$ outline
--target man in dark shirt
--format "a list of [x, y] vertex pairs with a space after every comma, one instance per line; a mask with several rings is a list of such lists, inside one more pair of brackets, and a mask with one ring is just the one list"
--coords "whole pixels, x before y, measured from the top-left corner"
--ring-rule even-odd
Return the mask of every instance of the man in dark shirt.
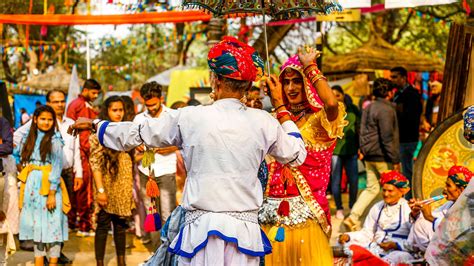
[[367, 175], [366, 189], [361, 193], [352, 208], [349, 217], [345, 219], [343, 223], [351, 231], [359, 230], [362, 216], [365, 211], [380, 192], [380, 186], [379, 181], [381, 173], [390, 170], [395, 170], [400, 171], [399, 135], [396, 111], [394, 109], [390, 101], [392, 94], [393, 84], [387, 79], [380, 78], [374, 81], [373, 92], [375, 99], [367, 108], [363, 110], [361, 121], [359, 141], [360, 145], [360, 150], [364, 158]]
[[[419, 132], [422, 110], [422, 106], [421, 97], [417, 90], [410, 85], [407, 80], [407, 70], [402, 67], [396, 67], [391, 70], [391, 81], [399, 88], [393, 100], [396, 105], [397, 117], [399, 126], [400, 146], [400, 156], [403, 173], [409, 180], [411, 188], [412, 181], [413, 161], [414, 154], [419, 140]], [[411, 193], [407, 193], [405, 198], [410, 199], [411, 197]]]

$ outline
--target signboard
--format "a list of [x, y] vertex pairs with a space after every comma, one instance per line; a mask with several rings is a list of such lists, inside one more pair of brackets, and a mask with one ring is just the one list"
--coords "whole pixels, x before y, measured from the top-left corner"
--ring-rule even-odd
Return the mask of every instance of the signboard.
[[340, 12], [335, 12], [331, 14], [322, 16], [317, 16], [316, 19], [318, 21], [325, 21], [346, 22], [357, 22], [361, 20], [361, 13], [360, 9], [347, 9]]
[[360, 8], [371, 7], [371, 0], [339, 0], [338, 2], [344, 9], [349, 8]]
[[425, 6], [441, 5], [445, 4], [449, 4], [458, 2], [458, 0], [385, 0], [385, 8], [404, 8], [408, 7]]

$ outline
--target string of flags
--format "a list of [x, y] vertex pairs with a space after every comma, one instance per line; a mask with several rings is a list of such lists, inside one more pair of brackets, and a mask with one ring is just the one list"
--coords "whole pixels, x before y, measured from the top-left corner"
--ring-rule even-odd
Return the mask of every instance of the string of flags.
[[[98, 40], [91, 42], [91, 47], [96, 49], [123, 46], [132, 45], [149, 44], [152, 42], [159, 42], [161, 41], [166, 44], [169, 44], [173, 42], [177, 42], [181, 40], [188, 41], [192, 39], [199, 40], [207, 40], [206, 34], [202, 33], [194, 33], [190, 34], [186, 34], [180, 35], [173, 34], [168, 36], [164, 36], [160, 38], [156, 38], [152, 39], [146, 37], [140, 38], [128, 38], [120, 40], [112, 39], [114, 38]], [[33, 44], [28, 46], [28, 50], [41, 51], [41, 52], [48, 51], [55, 51], [60, 48], [79, 49], [86, 47], [86, 41], [71, 41], [66, 43], [52, 44]], [[26, 47], [10, 45], [8, 40], [3, 42], [7, 44], [0, 44], [0, 54], [9, 53], [15, 53], [19, 52], [22, 53], [26, 52]]]
[[7, 91], [13, 90], [23, 92], [30, 94], [34, 94], [45, 95], [47, 94], [47, 91], [45, 90], [36, 89], [28, 86], [21, 85], [16, 83], [12, 83], [5, 80], [0, 80], [0, 82], [6, 83], [5, 84], [7, 88]]
[[448, 27], [452, 24], [450, 23], [452, 22], [441, 19], [438, 18], [414, 9], [412, 8], [407, 8], [408, 12], [421, 18], [431, 20], [432, 18], [433, 22], [442, 24], [444, 26], [448, 26]]

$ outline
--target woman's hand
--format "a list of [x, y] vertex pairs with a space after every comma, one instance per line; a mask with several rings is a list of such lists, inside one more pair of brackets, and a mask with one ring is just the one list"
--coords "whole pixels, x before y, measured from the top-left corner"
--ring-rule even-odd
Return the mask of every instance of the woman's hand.
[[320, 57], [321, 53], [321, 52], [316, 49], [312, 47], [305, 47], [301, 48], [301, 46], [298, 50], [298, 55], [299, 59], [303, 66], [303, 68], [305, 68], [309, 65], [315, 63], [317, 58]]
[[75, 123], [68, 128], [68, 134], [76, 136], [80, 131], [85, 130], [93, 130], [94, 128], [93, 120], [88, 118], [80, 117], [75, 121]]
[[46, 208], [50, 211], [54, 211], [54, 210], [56, 207], [56, 202], [55, 193], [50, 193], [47, 198], [46, 204]]
[[97, 202], [99, 205], [99, 206], [103, 208], [107, 206], [108, 202], [108, 199], [106, 194], [105, 192], [103, 193], [98, 193], [97, 196]]
[[272, 104], [275, 108], [284, 104], [283, 99], [283, 87], [278, 78], [274, 75], [270, 75], [266, 80], [266, 85], [264, 89], [264, 91], [268, 94], [268, 89], [270, 92]]

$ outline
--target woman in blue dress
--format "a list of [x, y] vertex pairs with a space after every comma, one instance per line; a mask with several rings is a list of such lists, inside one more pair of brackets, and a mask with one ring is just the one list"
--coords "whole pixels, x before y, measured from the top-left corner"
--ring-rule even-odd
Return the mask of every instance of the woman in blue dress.
[[49, 252], [49, 265], [57, 265], [61, 244], [68, 239], [67, 218], [65, 214], [69, 208], [67, 193], [63, 196], [64, 184], [60, 176], [63, 161], [62, 138], [56, 130], [57, 122], [54, 110], [48, 106], [40, 106], [35, 110], [30, 130], [19, 146], [15, 148], [14, 154], [21, 169], [20, 175], [18, 177], [21, 182], [19, 205], [21, 209], [20, 218], [20, 229], [19, 236], [20, 240], [33, 240], [34, 246], [35, 265], [44, 265], [44, 256]]

